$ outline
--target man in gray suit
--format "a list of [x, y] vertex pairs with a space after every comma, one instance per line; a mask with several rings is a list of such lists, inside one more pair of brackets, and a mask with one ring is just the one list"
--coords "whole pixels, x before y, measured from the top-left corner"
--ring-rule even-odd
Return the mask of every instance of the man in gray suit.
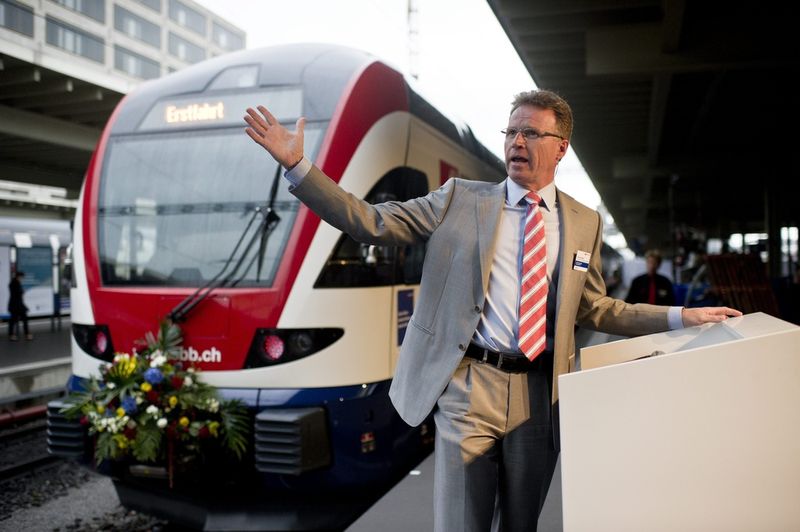
[[[535, 530], [558, 456], [557, 409], [557, 376], [572, 370], [575, 324], [615, 334], [633, 336], [722, 320], [741, 313], [727, 307], [692, 309], [628, 303], [606, 296], [601, 269], [602, 222], [599, 215], [554, 187], [555, 169], [568, 150], [573, 118], [568, 104], [554, 92], [539, 90], [516, 95], [505, 133], [505, 159], [508, 178], [499, 184], [453, 179], [421, 199], [371, 205], [342, 190], [303, 156], [303, 118], [298, 119], [294, 133], [287, 130], [263, 107], [246, 110], [247, 134], [285, 167], [293, 193], [325, 221], [361, 242], [384, 245], [403, 245], [428, 242], [419, 298], [403, 342], [390, 392], [394, 406], [405, 421], [416, 426], [433, 411], [436, 425], [434, 523], [436, 531]], [[542, 333], [543, 350], [528, 358], [520, 347], [520, 288], [526, 221], [535, 205], [543, 217], [547, 288], [540, 304], [546, 306], [546, 339]], [[535, 204], [523, 203], [530, 190], [538, 194]]]

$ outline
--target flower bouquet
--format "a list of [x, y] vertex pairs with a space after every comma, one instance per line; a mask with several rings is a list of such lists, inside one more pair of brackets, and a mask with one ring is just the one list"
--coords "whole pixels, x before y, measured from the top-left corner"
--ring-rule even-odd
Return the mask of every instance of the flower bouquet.
[[112, 363], [101, 370], [101, 379], [92, 378], [81, 392], [72, 395], [64, 412], [68, 417], [80, 417], [81, 423], [89, 426], [89, 432], [95, 436], [94, 456], [97, 465], [106, 460], [130, 458], [139, 463], [166, 463], [171, 488], [176, 463], [184, 463], [200, 456], [209, 448], [221, 448], [241, 460], [246, 452], [249, 438], [249, 418], [243, 404], [235, 400], [221, 400], [215, 388], [201, 381], [201, 371], [180, 361], [182, 339], [179, 327], [169, 322], [162, 322], [156, 336], [147, 332], [141, 352], [116, 353]]

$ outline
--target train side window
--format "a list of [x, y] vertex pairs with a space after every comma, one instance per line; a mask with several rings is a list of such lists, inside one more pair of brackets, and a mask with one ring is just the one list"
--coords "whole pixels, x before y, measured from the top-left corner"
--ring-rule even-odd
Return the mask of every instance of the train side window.
[[[314, 287], [329, 288], [385, 286], [396, 284], [419, 284], [425, 252], [425, 244], [409, 246], [376, 246], [359, 243], [344, 233], [340, 238], [316, 282]], [[428, 194], [427, 176], [423, 173], [412, 168], [400, 167], [392, 170], [382, 177], [364, 198], [370, 203], [374, 204], [390, 201], [403, 201]]]

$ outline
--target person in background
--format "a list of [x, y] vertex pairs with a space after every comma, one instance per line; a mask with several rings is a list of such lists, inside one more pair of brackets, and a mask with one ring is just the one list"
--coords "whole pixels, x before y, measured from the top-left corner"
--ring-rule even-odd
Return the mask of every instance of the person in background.
[[428, 242], [419, 296], [403, 342], [389, 395], [401, 418], [414, 427], [433, 413], [436, 430], [434, 486], [434, 528], [435, 532], [502, 530], [506, 532], [535, 532], [559, 452], [557, 376], [570, 371], [570, 358], [575, 351], [574, 324], [617, 334], [638, 335], [721, 320], [741, 314], [727, 307], [695, 309], [626, 304], [607, 296], [601, 270], [602, 222], [600, 216], [556, 188], [554, 181], [557, 164], [566, 155], [572, 130], [572, 113], [566, 101], [551, 91], [537, 90], [516, 95], [504, 134], [507, 178], [497, 184], [453, 178], [424, 197], [372, 205], [347, 193], [303, 155], [304, 117], [297, 120], [295, 133], [288, 130], [263, 106], [247, 109], [246, 133], [286, 169], [291, 192], [324, 220], [362, 242], [379, 245], [404, 245]]
[[645, 253], [646, 263], [646, 273], [634, 278], [631, 284], [630, 289], [625, 301], [629, 303], [647, 303], [657, 305], [666, 305], [670, 306], [675, 304], [675, 300], [673, 286], [672, 282], [666, 277], [656, 273], [662, 262], [662, 255], [656, 250], [649, 250]]
[[9, 284], [9, 295], [8, 310], [10, 314], [9, 327], [9, 340], [16, 341], [20, 338], [17, 336], [18, 322], [22, 322], [26, 340], [32, 340], [33, 338], [29, 331], [27, 312], [27, 307], [24, 303], [23, 298], [24, 290], [21, 283], [22, 279], [25, 275], [23, 271], [17, 271], [14, 277]]

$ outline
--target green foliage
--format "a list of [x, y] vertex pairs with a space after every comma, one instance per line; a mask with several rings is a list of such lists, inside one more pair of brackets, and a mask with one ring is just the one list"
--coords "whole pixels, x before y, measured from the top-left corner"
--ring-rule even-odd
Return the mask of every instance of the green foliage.
[[162, 440], [162, 431], [156, 426], [155, 422], [150, 422], [139, 426], [133, 443], [133, 454], [136, 460], [143, 462], [155, 462], [158, 458]]

